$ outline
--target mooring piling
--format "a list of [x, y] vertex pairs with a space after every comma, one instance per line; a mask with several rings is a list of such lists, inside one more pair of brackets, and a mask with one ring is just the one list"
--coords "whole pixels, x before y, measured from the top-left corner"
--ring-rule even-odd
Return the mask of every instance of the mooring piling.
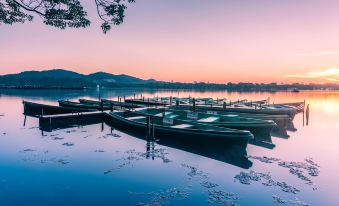
[[193, 98], [192, 102], [193, 100], [193, 112], [197, 111], [196, 110], [196, 105], [195, 98]]
[[114, 103], [112, 101], [110, 104], [110, 109], [112, 113], [114, 110]]

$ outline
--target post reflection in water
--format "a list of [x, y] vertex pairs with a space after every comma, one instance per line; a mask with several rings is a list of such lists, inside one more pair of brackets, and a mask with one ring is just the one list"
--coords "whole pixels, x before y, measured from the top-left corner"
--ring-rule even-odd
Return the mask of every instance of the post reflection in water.
[[309, 104], [307, 104], [306, 113], [306, 124], [308, 127], [309, 121]]

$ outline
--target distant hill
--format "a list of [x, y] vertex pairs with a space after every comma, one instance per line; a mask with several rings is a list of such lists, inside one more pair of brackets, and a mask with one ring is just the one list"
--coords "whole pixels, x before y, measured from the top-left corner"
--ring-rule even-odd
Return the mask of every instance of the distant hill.
[[135, 77], [127, 75], [122, 74], [118, 75], [102, 72], [97, 72], [92, 74], [86, 75], [66, 70], [60, 69], [53, 69], [55, 70], [37, 71], [27, 71], [15, 74], [4, 75], [0, 76], [0, 86], [5, 87], [96, 87], [97, 85], [109, 87], [128, 85], [137, 85], [151, 83], [156, 82], [156, 80], [145, 80]]

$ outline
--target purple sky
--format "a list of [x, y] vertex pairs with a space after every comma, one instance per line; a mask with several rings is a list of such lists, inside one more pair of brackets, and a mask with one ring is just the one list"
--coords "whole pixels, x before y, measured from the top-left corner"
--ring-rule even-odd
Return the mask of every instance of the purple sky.
[[94, 1], [84, 1], [93, 25], [85, 29], [71, 29], [61, 30], [44, 25], [38, 17], [31, 23], [0, 26], [0, 74], [14, 73], [26, 70], [40, 70], [60, 68], [86, 73], [102, 71], [118, 74], [123, 73], [144, 78], [154, 78], [160, 80], [226, 82], [252, 81], [257, 82], [339, 82], [339, 11], [339, 0], [287, 0], [281, 1], [265, 0], [138, 0], [128, 8], [124, 24], [113, 28], [108, 34], [104, 35], [100, 29], [100, 22], [95, 12]]

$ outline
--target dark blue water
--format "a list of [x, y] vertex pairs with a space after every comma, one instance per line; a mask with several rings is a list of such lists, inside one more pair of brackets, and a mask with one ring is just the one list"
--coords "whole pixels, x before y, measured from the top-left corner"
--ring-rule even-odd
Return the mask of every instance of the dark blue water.
[[[193, 142], [189, 145], [174, 141], [162, 146], [158, 143], [148, 143], [144, 140], [127, 134], [123, 131], [113, 130], [106, 124], [98, 124], [65, 129], [42, 133], [38, 127], [38, 120], [28, 116], [24, 125], [22, 100], [27, 100], [55, 104], [58, 99], [98, 98], [98, 90], [80, 91], [22, 91], [9, 90], [0, 92], [0, 206], [20, 205], [226, 205], [336, 205], [339, 200], [337, 193], [339, 182], [337, 175], [339, 171], [339, 92], [261, 93], [194, 92], [190, 91], [106, 90], [100, 92], [101, 97], [115, 99], [119, 96], [132, 96], [136, 93], [151, 97], [156, 96], [186, 96], [240, 99], [246, 98], [256, 100], [270, 97], [271, 101], [278, 102], [306, 101], [310, 106], [310, 118], [307, 126], [302, 114], [296, 116], [293, 123], [297, 131], [287, 131], [289, 138], [272, 137], [274, 149], [250, 145], [245, 148], [250, 158], [244, 159], [238, 154], [238, 150], [230, 150], [228, 146], [211, 144], [208, 151], [198, 146]], [[242, 172], [249, 173], [253, 171], [249, 180], [243, 184], [235, 177]], [[264, 156], [278, 158], [266, 163], [256, 159]], [[313, 176], [303, 167], [316, 168], [318, 175]], [[281, 166], [284, 162], [293, 162], [294, 166], [288, 168]], [[304, 180], [294, 172], [298, 171], [310, 180]], [[308, 161], [311, 157], [314, 163]]]

